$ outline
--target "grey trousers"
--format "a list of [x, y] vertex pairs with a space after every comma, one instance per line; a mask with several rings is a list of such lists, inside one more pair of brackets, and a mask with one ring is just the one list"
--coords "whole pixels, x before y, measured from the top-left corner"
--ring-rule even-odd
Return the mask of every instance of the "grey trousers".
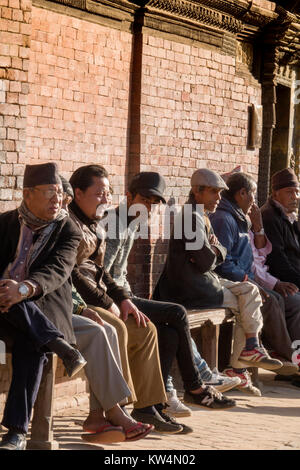
[[112, 408], [119, 403], [123, 404], [127, 402], [127, 397], [130, 396], [130, 391], [123, 377], [117, 335], [115, 328], [105, 322], [104, 327], [87, 318], [73, 314], [73, 327], [76, 337], [77, 347], [86, 360], [85, 373], [89, 383], [90, 391], [90, 411], [102, 409], [106, 411]]

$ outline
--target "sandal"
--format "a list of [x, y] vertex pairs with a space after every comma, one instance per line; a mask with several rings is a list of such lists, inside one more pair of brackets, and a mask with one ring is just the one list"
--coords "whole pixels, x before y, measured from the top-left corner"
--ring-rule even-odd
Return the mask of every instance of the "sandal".
[[[142, 422], [137, 422], [136, 424], [126, 430], [125, 431], [126, 438], [125, 440], [126, 442], [139, 440], [140, 439], [148, 435], [154, 428], [154, 426], [148, 424], [140, 423]], [[141, 431], [136, 435], [132, 437], [127, 437], [131, 432], [136, 431]]]
[[91, 443], [99, 444], [103, 444], [107, 443], [108, 444], [117, 442], [121, 442], [125, 441], [126, 436], [122, 426], [114, 426], [109, 424], [100, 427], [95, 431], [88, 432], [81, 435], [81, 438], [85, 441]]

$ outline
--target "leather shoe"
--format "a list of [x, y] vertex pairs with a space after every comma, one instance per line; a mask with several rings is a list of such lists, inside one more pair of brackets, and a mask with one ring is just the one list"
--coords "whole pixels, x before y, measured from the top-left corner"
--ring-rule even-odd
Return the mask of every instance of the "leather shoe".
[[27, 441], [26, 440], [26, 435], [24, 434], [11, 431], [10, 431], [2, 437], [2, 441], [0, 443], [0, 450], [25, 450], [26, 448]]
[[76, 374], [85, 366], [87, 362], [81, 354], [77, 349], [72, 349], [74, 350], [63, 358], [63, 363], [65, 367], [67, 373], [69, 377], [73, 377]]

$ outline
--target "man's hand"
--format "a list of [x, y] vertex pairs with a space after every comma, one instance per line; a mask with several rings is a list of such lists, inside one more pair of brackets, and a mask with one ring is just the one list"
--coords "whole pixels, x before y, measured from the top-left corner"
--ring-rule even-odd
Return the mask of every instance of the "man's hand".
[[274, 290], [284, 297], [286, 297], [289, 295], [293, 295], [299, 291], [298, 287], [294, 284], [293, 283], [285, 282], [278, 281], [275, 286], [274, 289]]
[[252, 228], [254, 232], [259, 232], [263, 227], [263, 223], [260, 209], [259, 208], [256, 204], [253, 204], [248, 214], [252, 224]]
[[125, 299], [120, 303], [121, 316], [124, 322], [128, 319], [128, 315], [133, 315], [135, 319], [138, 326], [147, 327], [147, 322], [149, 322], [150, 321], [148, 317], [140, 311], [138, 309], [129, 299]]
[[219, 241], [217, 237], [213, 234], [209, 236], [209, 242], [211, 246], [211, 248], [214, 252], [217, 257], [219, 257], [221, 254], [218, 248], [216, 247], [219, 245]]
[[104, 323], [97, 311], [87, 307], [88, 308], [83, 309], [82, 313], [80, 314], [83, 316], [90, 319], [104, 327]]
[[13, 280], [9, 279], [5, 279], [0, 281], [0, 311], [5, 314], [12, 306], [22, 301], [23, 299], [18, 289], [20, 284]]
[[209, 238], [209, 243], [212, 245], [218, 245], [219, 243], [219, 241], [215, 234], [211, 234]]

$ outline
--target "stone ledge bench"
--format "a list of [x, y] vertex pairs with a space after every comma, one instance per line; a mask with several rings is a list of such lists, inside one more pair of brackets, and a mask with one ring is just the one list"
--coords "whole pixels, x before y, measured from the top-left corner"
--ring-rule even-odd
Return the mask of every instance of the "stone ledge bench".
[[[221, 372], [229, 364], [232, 344], [232, 336], [235, 319], [233, 314], [229, 309], [221, 308], [214, 308], [210, 309], [187, 309], [189, 325], [192, 336], [201, 355], [212, 370], [216, 366]], [[183, 390], [182, 382], [176, 360], [172, 368], [172, 375], [174, 380], [175, 388]], [[252, 380], [255, 386], [261, 388], [258, 379], [258, 368], [248, 368], [252, 375]]]
[[191, 309], [187, 310], [189, 324], [192, 336], [201, 354], [208, 364], [211, 369], [215, 367], [225, 368], [229, 360], [231, 349], [232, 327], [233, 327], [234, 317], [230, 310], [222, 308], [216, 308], [214, 309]]

